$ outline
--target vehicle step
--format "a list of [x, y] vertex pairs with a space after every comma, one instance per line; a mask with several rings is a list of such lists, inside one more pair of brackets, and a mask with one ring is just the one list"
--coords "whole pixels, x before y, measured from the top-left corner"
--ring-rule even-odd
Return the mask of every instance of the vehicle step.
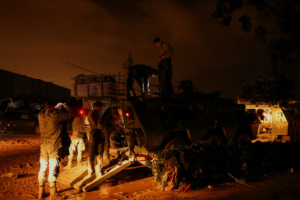
[[256, 140], [251, 140], [252, 143], [254, 143], [258, 141], [263, 142], [271, 142], [271, 140], [269, 139], [254, 139]]
[[271, 133], [267, 134], [258, 134], [257, 137], [259, 139], [269, 139], [273, 136], [272, 135]]

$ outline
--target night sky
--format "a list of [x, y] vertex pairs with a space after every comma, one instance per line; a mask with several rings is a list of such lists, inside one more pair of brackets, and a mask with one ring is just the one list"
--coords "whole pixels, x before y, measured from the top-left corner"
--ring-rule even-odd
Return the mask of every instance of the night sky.
[[[86, 72], [68, 65], [61, 61], [67, 61], [99, 73], [117, 73], [122, 70], [121, 65], [131, 50], [134, 60], [134, 64], [145, 64], [157, 68], [158, 62], [159, 50], [153, 43], [154, 38], [158, 37], [167, 42], [174, 48], [175, 52], [173, 59], [173, 84], [177, 85], [180, 80], [190, 79], [204, 93], [220, 90], [223, 97], [235, 98], [240, 89], [240, 80], [244, 78], [252, 84], [260, 74], [268, 79], [271, 65], [267, 52], [267, 47], [254, 40], [254, 34], [247, 34], [240, 30], [238, 19], [240, 13], [234, 15], [232, 25], [225, 28], [220, 25], [218, 20], [214, 20], [211, 16], [217, 1], [203, 0], [194, 1], [134, 0], [112, 0], [108, 1], [84, 0], [53, 0], [49, 1], [33, 0], [0, 0], [0, 68], [6, 70], [51, 82], [71, 89], [72, 82], [71, 78]], [[155, 84], [159, 81], [151, 79], [151, 84]], [[254, 13], [252, 9], [248, 8], [249, 14]], [[255, 15], [252, 16], [256, 26]]]

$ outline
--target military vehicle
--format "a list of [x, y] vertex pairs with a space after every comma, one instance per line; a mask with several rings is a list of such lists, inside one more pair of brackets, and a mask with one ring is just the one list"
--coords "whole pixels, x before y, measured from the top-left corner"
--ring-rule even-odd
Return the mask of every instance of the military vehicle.
[[[158, 98], [157, 95], [149, 93], [146, 97], [139, 96], [134, 92], [132, 96], [128, 96], [126, 80], [125, 76], [115, 75], [80, 75], [75, 78], [75, 84], [73, 85], [72, 96], [82, 100], [82, 109], [78, 110], [79, 114], [86, 119], [86, 129], [87, 137], [89, 138], [90, 127], [86, 115], [93, 110], [93, 103], [99, 100], [103, 102], [104, 106], [100, 114], [103, 115], [108, 108], [113, 107], [120, 107], [123, 111], [123, 115], [120, 120], [121, 124], [126, 131], [126, 135], [128, 145], [126, 148], [128, 157], [131, 157], [145, 165], [147, 160], [152, 160], [151, 153], [168, 147], [170, 143], [184, 145], [205, 140], [218, 143], [228, 140], [233, 140], [237, 142], [254, 141], [257, 139], [264, 139], [271, 134], [269, 141], [275, 138], [274, 135], [280, 135], [286, 139], [289, 119], [290, 116], [295, 116], [286, 110], [282, 110], [278, 105], [268, 106], [264, 105], [256, 106], [240, 100], [236, 104], [232, 99], [219, 98], [220, 93], [216, 92], [209, 94], [203, 94], [192, 87], [191, 81], [184, 81], [180, 82], [179, 89], [184, 90], [180, 93], [174, 94], [174, 97], [168, 99], [162, 98]], [[75, 167], [60, 174], [57, 180], [59, 182], [84, 191], [88, 191], [102, 182], [130, 165], [130, 160], [115, 166], [102, 176], [98, 177], [87, 177], [86, 167]], [[269, 109], [271, 114], [277, 123], [268, 127], [266, 133], [262, 134], [262, 123], [254, 117], [259, 109]], [[295, 127], [299, 127], [299, 121], [294, 120], [294, 132], [298, 130]], [[111, 148], [110, 154], [115, 150]]]
[[[252, 132], [254, 135], [255, 140], [251, 141], [254, 142], [258, 141], [265, 142], [269, 142], [278, 141], [282, 142], [291, 141], [299, 141], [299, 124], [300, 126], [299, 104], [294, 102], [290, 103], [286, 103], [282, 106], [279, 102], [273, 103], [264, 100], [258, 101], [254, 101], [251, 99], [245, 99], [238, 95], [237, 99], [237, 103], [241, 105], [245, 105], [247, 111], [251, 117], [253, 122], [252, 127]], [[269, 121], [264, 120], [264, 118], [270, 118]], [[265, 113], [265, 116], [262, 114]]]
[[[216, 92], [209, 94], [204, 94], [193, 90], [189, 90], [182, 86], [186, 81], [181, 82], [180, 88], [184, 90], [181, 94], [174, 94], [174, 98], [168, 99], [158, 98], [149, 94], [147, 99], [136, 96], [127, 96], [126, 80], [119, 75], [91, 75], [85, 76], [81, 75], [75, 79], [75, 84], [73, 85], [72, 96], [83, 100], [83, 108], [80, 112], [84, 118], [93, 109], [91, 104], [100, 99], [104, 104], [101, 116], [105, 112], [107, 108], [117, 106], [123, 109], [122, 126], [134, 137], [133, 140], [135, 155], [149, 155], [149, 152], [163, 149], [168, 143], [172, 142], [182, 144], [188, 144], [192, 142], [199, 142], [204, 140], [208, 140], [221, 142], [227, 140], [234, 140], [238, 142], [249, 141], [255, 138], [252, 131], [253, 121], [250, 116], [245, 110], [245, 106], [234, 103], [234, 101], [230, 99], [219, 98], [220, 93]], [[90, 130], [87, 119], [87, 135]]]

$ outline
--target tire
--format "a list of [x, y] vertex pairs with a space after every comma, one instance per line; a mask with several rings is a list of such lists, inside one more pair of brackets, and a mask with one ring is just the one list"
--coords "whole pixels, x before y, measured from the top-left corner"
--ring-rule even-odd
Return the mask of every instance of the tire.
[[208, 136], [206, 140], [207, 141], [214, 145], [219, 145], [223, 144], [226, 140], [224, 137], [217, 135], [210, 135], [212, 136]]
[[244, 133], [240, 134], [236, 137], [236, 142], [239, 144], [243, 143], [247, 143], [251, 142], [252, 139], [251, 138], [249, 135], [250, 134]]
[[191, 143], [184, 140], [177, 139], [173, 139], [171, 140], [165, 145], [164, 149], [170, 148], [170, 147], [174, 145], [175, 146], [183, 146], [190, 145]]
[[34, 128], [34, 133], [38, 135], [40, 135], [40, 132], [39, 125], [36, 125]]

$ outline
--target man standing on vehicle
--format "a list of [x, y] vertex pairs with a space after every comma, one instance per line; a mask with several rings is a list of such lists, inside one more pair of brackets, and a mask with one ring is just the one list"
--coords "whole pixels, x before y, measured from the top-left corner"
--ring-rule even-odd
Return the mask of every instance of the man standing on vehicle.
[[[88, 162], [88, 175], [91, 176], [94, 172], [95, 170], [97, 175], [101, 175], [101, 166], [103, 161], [102, 158], [101, 152], [103, 152], [102, 147], [103, 149], [103, 143], [105, 143], [104, 137], [102, 129], [102, 120], [100, 114], [100, 113], [103, 108], [103, 103], [100, 101], [96, 101], [93, 105], [94, 109], [93, 111], [88, 113], [88, 118], [89, 124], [92, 130], [91, 130], [89, 138]], [[96, 167], [95, 164], [95, 156], [96, 158]]]
[[69, 169], [72, 167], [72, 163], [74, 155], [77, 149], [77, 164], [78, 166], [82, 166], [82, 152], [85, 151], [85, 144], [84, 140], [85, 136], [85, 125], [83, 117], [75, 117], [72, 123], [72, 127], [73, 131], [71, 138], [71, 144], [69, 148], [69, 152], [70, 154], [68, 157], [68, 164], [65, 169]]
[[156, 69], [154, 69], [150, 66], [139, 64], [138, 65], [134, 65], [129, 67], [128, 77], [128, 81], [127, 85], [128, 89], [128, 94], [130, 97], [132, 92], [134, 81], [138, 81], [137, 82], [141, 89], [141, 93], [143, 97], [150, 89], [150, 86], [149, 77], [156, 77], [158, 73]]
[[[59, 198], [61, 196], [57, 193], [56, 184], [56, 179], [59, 173], [59, 168], [61, 156], [62, 142], [63, 135], [62, 132], [62, 126], [63, 122], [73, 117], [73, 112], [70, 111], [69, 107], [65, 104], [59, 103], [54, 107], [53, 101], [45, 101], [45, 109], [40, 112], [38, 116], [39, 123], [41, 136], [41, 141], [40, 168], [38, 180], [39, 180], [39, 194], [38, 198], [41, 199], [45, 196], [45, 184], [46, 176], [45, 176], [48, 164], [49, 164], [49, 174], [48, 179], [50, 186], [50, 199]], [[62, 106], [68, 111], [58, 113], [56, 109]]]
[[156, 46], [160, 48], [160, 57], [157, 59], [160, 61], [158, 67], [159, 82], [161, 89], [161, 95], [164, 97], [171, 97], [174, 93], [173, 87], [172, 84], [172, 75], [173, 77], [171, 58], [174, 52], [173, 48], [167, 43], [162, 41], [160, 38], [155, 38], [154, 43]]
[[251, 99], [253, 97], [253, 93], [251, 85], [247, 85], [249, 84], [244, 80], [241, 81], [242, 87], [242, 89], [241, 90], [243, 99]]

